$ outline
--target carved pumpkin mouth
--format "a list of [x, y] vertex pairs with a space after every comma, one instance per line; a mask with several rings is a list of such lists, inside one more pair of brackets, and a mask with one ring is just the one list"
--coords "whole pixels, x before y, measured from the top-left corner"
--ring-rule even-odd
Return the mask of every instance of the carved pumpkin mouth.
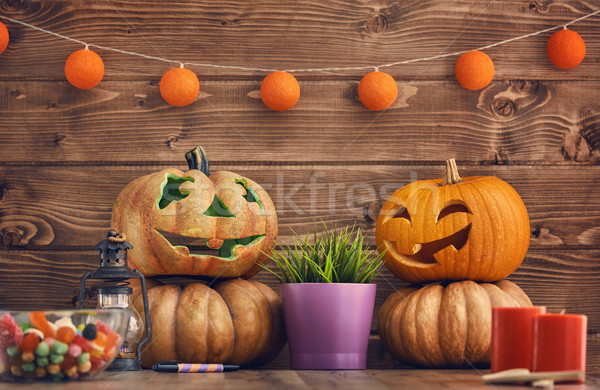
[[393, 242], [386, 240], [384, 240], [385, 245], [390, 253], [395, 257], [401, 259], [406, 265], [423, 268], [427, 268], [442, 265], [435, 259], [434, 255], [444, 249], [451, 246], [458, 252], [467, 243], [471, 227], [471, 223], [464, 228], [456, 232], [449, 236], [440, 239], [425, 243], [418, 243], [413, 246], [413, 255], [402, 254], [398, 252]]
[[181, 252], [186, 255], [204, 257], [217, 257], [225, 259], [233, 259], [236, 248], [241, 246], [250, 247], [257, 245], [265, 238], [265, 234], [249, 236], [240, 238], [220, 240], [216, 239], [187, 236], [165, 231], [158, 229], [154, 230], [161, 236], [177, 251]]

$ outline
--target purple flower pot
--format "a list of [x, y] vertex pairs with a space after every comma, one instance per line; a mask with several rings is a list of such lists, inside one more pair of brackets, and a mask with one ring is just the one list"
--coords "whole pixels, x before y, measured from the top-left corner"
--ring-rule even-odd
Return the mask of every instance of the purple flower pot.
[[319, 369], [328, 370], [351, 369], [366, 369], [367, 352], [375, 299], [376, 284], [332, 283], [285, 283], [280, 286], [292, 369]]

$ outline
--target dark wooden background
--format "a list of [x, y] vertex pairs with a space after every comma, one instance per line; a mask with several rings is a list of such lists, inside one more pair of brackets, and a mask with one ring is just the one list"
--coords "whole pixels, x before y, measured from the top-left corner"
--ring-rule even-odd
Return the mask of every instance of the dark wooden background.
[[[0, 305], [2, 309], [69, 308], [81, 274], [98, 266], [98, 254], [90, 248], [109, 230], [112, 204], [122, 188], [135, 177], [168, 167], [186, 168], [183, 153], [200, 144], [206, 149], [214, 170], [230, 170], [251, 177], [269, 190], [278, 210], [281, 242], [290, 238], [290, 227], [301, 233], [309, 231], [315, 219], [342, 226], [356, 222], [367, 231], [373, 245], [374, 223], [382, 202], [398, 187], [413, 180], [442, 177], [444, 159], [456, 157], [463, 176], [494, 175], [506, 180], [522, 195], [531, 219], [531, 246], [523, 265], [509, 278], [523, 288], [537, 305], [589, 315], [588, 372], [600, 375], [600, 197], [596, 194], [600, 183], [600, 15], [570, 26], [586, 41], [587, 54], [583, 63], [571, 70], [557, 69], [545, 57], [546, 33], [487, 50], [497, 69], [492, 85], [480, 91], [465, 90], [454, 80], [454, 57], [380, 69], [395, 77], [401, 94], [393, 107], [381, 113], [366, 110], [357, 99], [357, 83], [368, 70], [315, 72], [294, 72], [301, 85], [301, 101], [290, 111], [281, 113], [268, 110], [259, 99], [258, 91], [265, 72], [189, 67], [199, 75], [202, 95], [187, 108], [170, 107], [159, 95], [159, 79], [172, 64], [96, 49], [105, 62], [105, 79], [92, 90], [77, 90], [66, 82], [63, 71], [67, 56], [82, 46], [6, 21], [12, 39], [0, 59]], [[600, 8], [600, 1], [240, 1], [28, 1], [6, 0], [0, 2], [0, 14], [91, 43], [187, 62], [281, 69], [364, 66], [381, 64], [476, 48], [565, 23]], [[385, 270], [378, 281], [377, 307], [402, 283]], [[370, 367], [392, 366], [391, 359], [375, 347]], [[264, 272], [254, 277], [278, 289], [276, 281]]]

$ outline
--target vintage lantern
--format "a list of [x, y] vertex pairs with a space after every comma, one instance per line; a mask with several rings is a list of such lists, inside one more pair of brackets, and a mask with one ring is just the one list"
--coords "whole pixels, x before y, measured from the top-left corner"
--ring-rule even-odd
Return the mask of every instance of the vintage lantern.
[[[99, 268], [92, 272], [88, 272], [81, 278], [79, 304], [79, 309], [83, 309], [85, 290], [85, 283], [87, 279], [93, 279], [102, 280], [102, 284], [98, 289], [98, 308], [120, 308], [131, 311], [131, 315], [124, 341], [117, 358], [107, 370], [141, 370], [141, 348], [151, 337], [151, 328], [145, 278], [139, 270], [131, 270], [127, 265], [127, 250], [134, 248], [125, 240], [125, 236], [112, 229], [108, 233], [106, 238], [93, 247], [99, 250], [101, 259]], [[141, 319], [140, 315], [133, 305], [131, 299], [133, 291], [129, 284], [129, 279], [140, 279], [143, 299], [144, 320]], [[145, 331], [147, 336], [140, 341]]]

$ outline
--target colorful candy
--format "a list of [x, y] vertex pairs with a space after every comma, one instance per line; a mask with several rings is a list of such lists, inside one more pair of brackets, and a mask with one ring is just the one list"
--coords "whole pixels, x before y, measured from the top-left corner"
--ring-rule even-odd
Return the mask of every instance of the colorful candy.
[[24, 362], [33, 362], [35, 359], [35, 355], [32, 351], [22, 352], [21, 358], [23, 361]]
[[56, 339], [66, 344], [68, 344], [72, 342], [76, 335], [76, 330], [73, 328], [68, 326], [64, 326], [60, 328], [59, 328], [56, 333]]
[[84, 363], [80, 364], [77, 365], [77, 369], [81, 374], [86, 373], [90, 371], [92, 367], [92, 365], [90, 361], [89, 360]]
[[45, 367], [49, 364], [49, 360], [48, 357], [37, 357], [35, 361], [37, 366], [40, 367]]
[[76, 360], [78, 364], [82, 364], [87, 363], [90, 359], [90, 354], [86, 352], [85, 352], [78, 356]]
[[91, 341], [95, 340], [97, 336], [97, 329], [95, 325], [90, 323], [91, 324], [87, 324], [82, 332], [83, 337]]
[[43, 341], [51, 348], [53, 345], [55, 341], [55, 339], [54, 338], [46, 337]]
[[45, 377], [47, 374], [47, 370], [43, 367], [38, 366], [35, 370], [35, 373], [36, 377], [41, 378]]
[[29, 315], [29, 318], [32, 325], [38, 329], [47, 337], [55, 337], [55, 332], [53, 328], [45, 317], [44, 312], [39, 311], [35, 312], [31, 312]]
[[59, 365], [57, 364], [49, 364], [46, 368], [47, 372], [54, 375], [60, 373], [61, 371], [61, 369]]
[[68, 345], [64, 343], [57, 340], [53, 343], [51, 350], [52, 353], [55, 354], [60, 355], [64, 355], [68, 350]]
[[35, 328], [29, 328], [25, 330], [23, 334], [25, 336], [30, 333], [32, 333], [36, 334], [39, 338], [41, 340], [45, 339], [45, 335], [39, 330]]
[[35, 363], [31, 362], [25, 362], [27, 363], [23, 363], [22, 368], [23, 371], [26, 372], [34, 372], [36, 367]]
[[49, 356], [49, 359], [52, 364], [61, 364], [64, 359], [64, 355], [51, 353]]
[[71, 357], [77, 358], [82, 353], [82, 349], [79, 345], [72, 343], [74, 344], [70, 344], [68, 348], [68, 355], [73, 356]]
[[122, 337], [111, 329], [106, 323], [99, 321], [76, 327], [70, 317], [63, 317], [54, 322], [50, 322], [43, 312], [29, 312], [30, 323], [25, 322], [18, 324], [10, 313], [5, 312], [0, 319], [0, 374], [5, 374], [27, 380], [51, 379], [58, 381], [65, 379], [76, 379], [81, 376], [86, 377], [100, 370], [111, 360], [115, 357], [122, 342]]
[[23, 332], [10, 313], [5, 312], [0, 320], [0, 348], [4, 348], [18, 345], [21, 341], [23, 337]]
[[74, 343], [78, 345], [82, 348], [83, 351], [87, 352], [91, 352], [93, 348], [92, 343], [81, 335], [77, 335], [74, 340]]
[[48, 356], [50, 352], [50, 347], [46, 341], [41, 341], [43, 342], [40, 342], [35, 350], [35, 353], [37, 356], [44, 357]]
[[37, 334], [32, 333], [28, 333], [30, 334], [25, 335], [19, 344], [18, 347], [21, 351], [26, 352], [31, 352], [35, 350], [38, 346], [40, 342], [40, 339]]

